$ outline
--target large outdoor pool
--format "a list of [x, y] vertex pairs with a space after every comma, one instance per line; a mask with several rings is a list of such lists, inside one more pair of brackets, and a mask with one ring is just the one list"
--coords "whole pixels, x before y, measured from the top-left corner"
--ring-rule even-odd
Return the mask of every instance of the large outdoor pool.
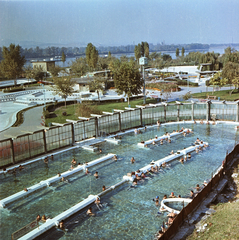
[[[166, 219], [166, 213], [158, 214], [158, 208], [152, 200], [157, 195], [161, 200], [164, 194], [168, 195], [173, 192], [187, 198], [191, 189], [209, 179], [225, 158], [226, 153], [231, 151], [239, 139], [239, 135], [232, 124], [203, 125], [183, 123], [149, 128], [136, 136], [133, 132], [124, 135], [120, 144], [105, 142], [98, 145], [104, 153], [91, 152], [78, 148], [64, 152], [54, 156], [54, 160], [49, 160], [48, 165], [44, 164], [43, 160], [26, 166], [23, 170], [13, 174], [1, 175], [0, 199], [2, 199], [55, 175], [59, 172], [65, 172], [70, 168], [72, 157], [78, 162], [89, 162], [109, 153], [118, 155], [118, 161], [109, 160], [88, 169], [93, 173], [99, 171], [99, 180], [92, 175], [86, 175], [82, 172], [73, 175], [68, 178], [69, 182], [58, 182], [31, 195], [24, 199], [19, 200], [7, 206], [7, 208], [1, 209], [1, 222], [0, 239], [11, 239], [11, 234], [35, 219], [38, 214], [48, 216], [52, 218], [86, 198], [91, 194], [96, 195], [101, 192], [102, 186], [111, 186], [121, 181], [123, 176], [148, 164], [153, 160], [158, 160], [168, 155], [172, 150], [176, 151], [192, 145], [197, 137], [209, 143], [209, 147], [197, 154], [192, 152], [192, 158], [184, 164], [175, 161], [171, 163], [171, 167], [167, 168], [141, 183], [135, 188], [129, 188], [131, 183], [126, 183], [103, 196], [101, 200], [104, 206], [100, 212], [94, 204], [92, 210], [96, 213], [96, 217], [86, 217], [85, 210], [66, 220], [67, 233], [53, 229], [39, 239], [140, 239], [152, 239], [154, 234]], [[148, 148], [139, 148], [136, 143], [162, 135], [166, 132], [181, 129], [181, 127], [187, 127], [192, 129], [194, 133], [185, 136], [172, 137], [172, 142], [161, 145], [152, 145]], [[137, 161], [132, 165], [130, 161], [132, 156]]]

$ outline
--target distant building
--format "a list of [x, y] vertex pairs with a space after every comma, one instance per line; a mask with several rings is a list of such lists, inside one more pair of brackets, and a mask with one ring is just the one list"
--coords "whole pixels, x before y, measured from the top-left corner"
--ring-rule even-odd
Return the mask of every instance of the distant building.
[[32, 62], [33, 68], [33, 69], [37, 67], [41, 67], [44, 72], [46, 72], [51, 71], [49, 70], [53, 67], [55, 67], [55, 61], [34, 61]]

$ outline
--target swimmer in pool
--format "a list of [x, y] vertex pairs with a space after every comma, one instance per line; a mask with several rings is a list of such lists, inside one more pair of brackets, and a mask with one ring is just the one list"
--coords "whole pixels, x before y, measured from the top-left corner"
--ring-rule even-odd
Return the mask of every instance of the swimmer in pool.
[[97, 180], [99, 177], [98, 172], [95, 172], [94, 176]]
[[85, 173], [85, 174], [89, 174], [91, 172], [87, 169], [89, 168], [86, 168]]
[[183, 156], [182, 159], [181, 157], [179, 161], [183, 164], [184, 164], [184, 161]]
[[41, 219], [41, 216], [38, 214], [36, 219], [38, 223]]
[[156, 196], [156, 198], [152, 200], [154, 201], [156, 206], [160, 205], [159, 204], [159, 196]]
[[99, 149], [99, 153], [102, 153], [102, 149]]
[[73, 158], [72, 162], [71, 160], [72, 165], [76, 165], [77, 163], [75, 159]]
[[191, 159], [191, 154], [189, 152], [187, 157], [189, 158], [187, 159]]
[[131, 162], [132, 164], [135, 163], [135, 160], [133, 156], [131, 159]]
[[113, 158], [113, 160], [117, 161], [118, 160], [116, 155], [114, 155]]
[[96, 197], [95, 203], [98, 208], [100, 209], [100, 207], [103, 207], [100, 201], [100, 198], [98, 197]]
[[102, 191], [105, 191], [106, 189], [105, 185], [102, 186]]
[[171, 192], [171, 195], [169, 195], [169, 198], [176, 198], [176, 195], [175, 197], [174, 192]]

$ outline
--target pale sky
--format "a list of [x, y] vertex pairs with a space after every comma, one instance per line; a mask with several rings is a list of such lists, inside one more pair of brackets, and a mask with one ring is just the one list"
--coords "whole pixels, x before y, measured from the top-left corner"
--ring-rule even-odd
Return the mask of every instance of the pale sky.
[[89, 43], [107, 45], [117, 45], [136, 44], [142, 41], [146, 41], [155, 44], [165, 41], [165, 44], [200, 43], [239, 43], [239, 0], [24, 0], [0, 0], [0, 34], [1, 44], [9, 41], [19, 44], [20, 41], [32, 41], [44, 43], [53, 43], [62, 44], [75, 43], [75, 47], [79, 43]]

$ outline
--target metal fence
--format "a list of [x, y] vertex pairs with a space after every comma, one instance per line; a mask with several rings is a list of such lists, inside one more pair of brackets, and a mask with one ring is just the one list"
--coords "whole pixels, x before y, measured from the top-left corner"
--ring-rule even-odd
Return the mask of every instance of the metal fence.
[[3, 167], [18, 163], [39, 155], [49, 153], [57, 149], [73, 145], [75, 142], [92, 137], [98, 137], [132, 128], [153, 124], [156, 124], [158, 119], [161, 123], [174, 121], [202, 119], [210, 120], [215, 118], [221, 120], [239, 121], [239, 102], [226, 104], [221, 102], [194, 103], [176, 104], [153, 105], [149, 106], [140, 106], [134, 109], [120, 110], [100, 116], [93, 117], [88, 119], [78, 121], [64, 124], [64, 126], [55, 126], [48, 129], [36, 131], [32, 134], [25, 134], [12, 139], [13, 138], [4, 139], [0, 141], [0, 167]]

